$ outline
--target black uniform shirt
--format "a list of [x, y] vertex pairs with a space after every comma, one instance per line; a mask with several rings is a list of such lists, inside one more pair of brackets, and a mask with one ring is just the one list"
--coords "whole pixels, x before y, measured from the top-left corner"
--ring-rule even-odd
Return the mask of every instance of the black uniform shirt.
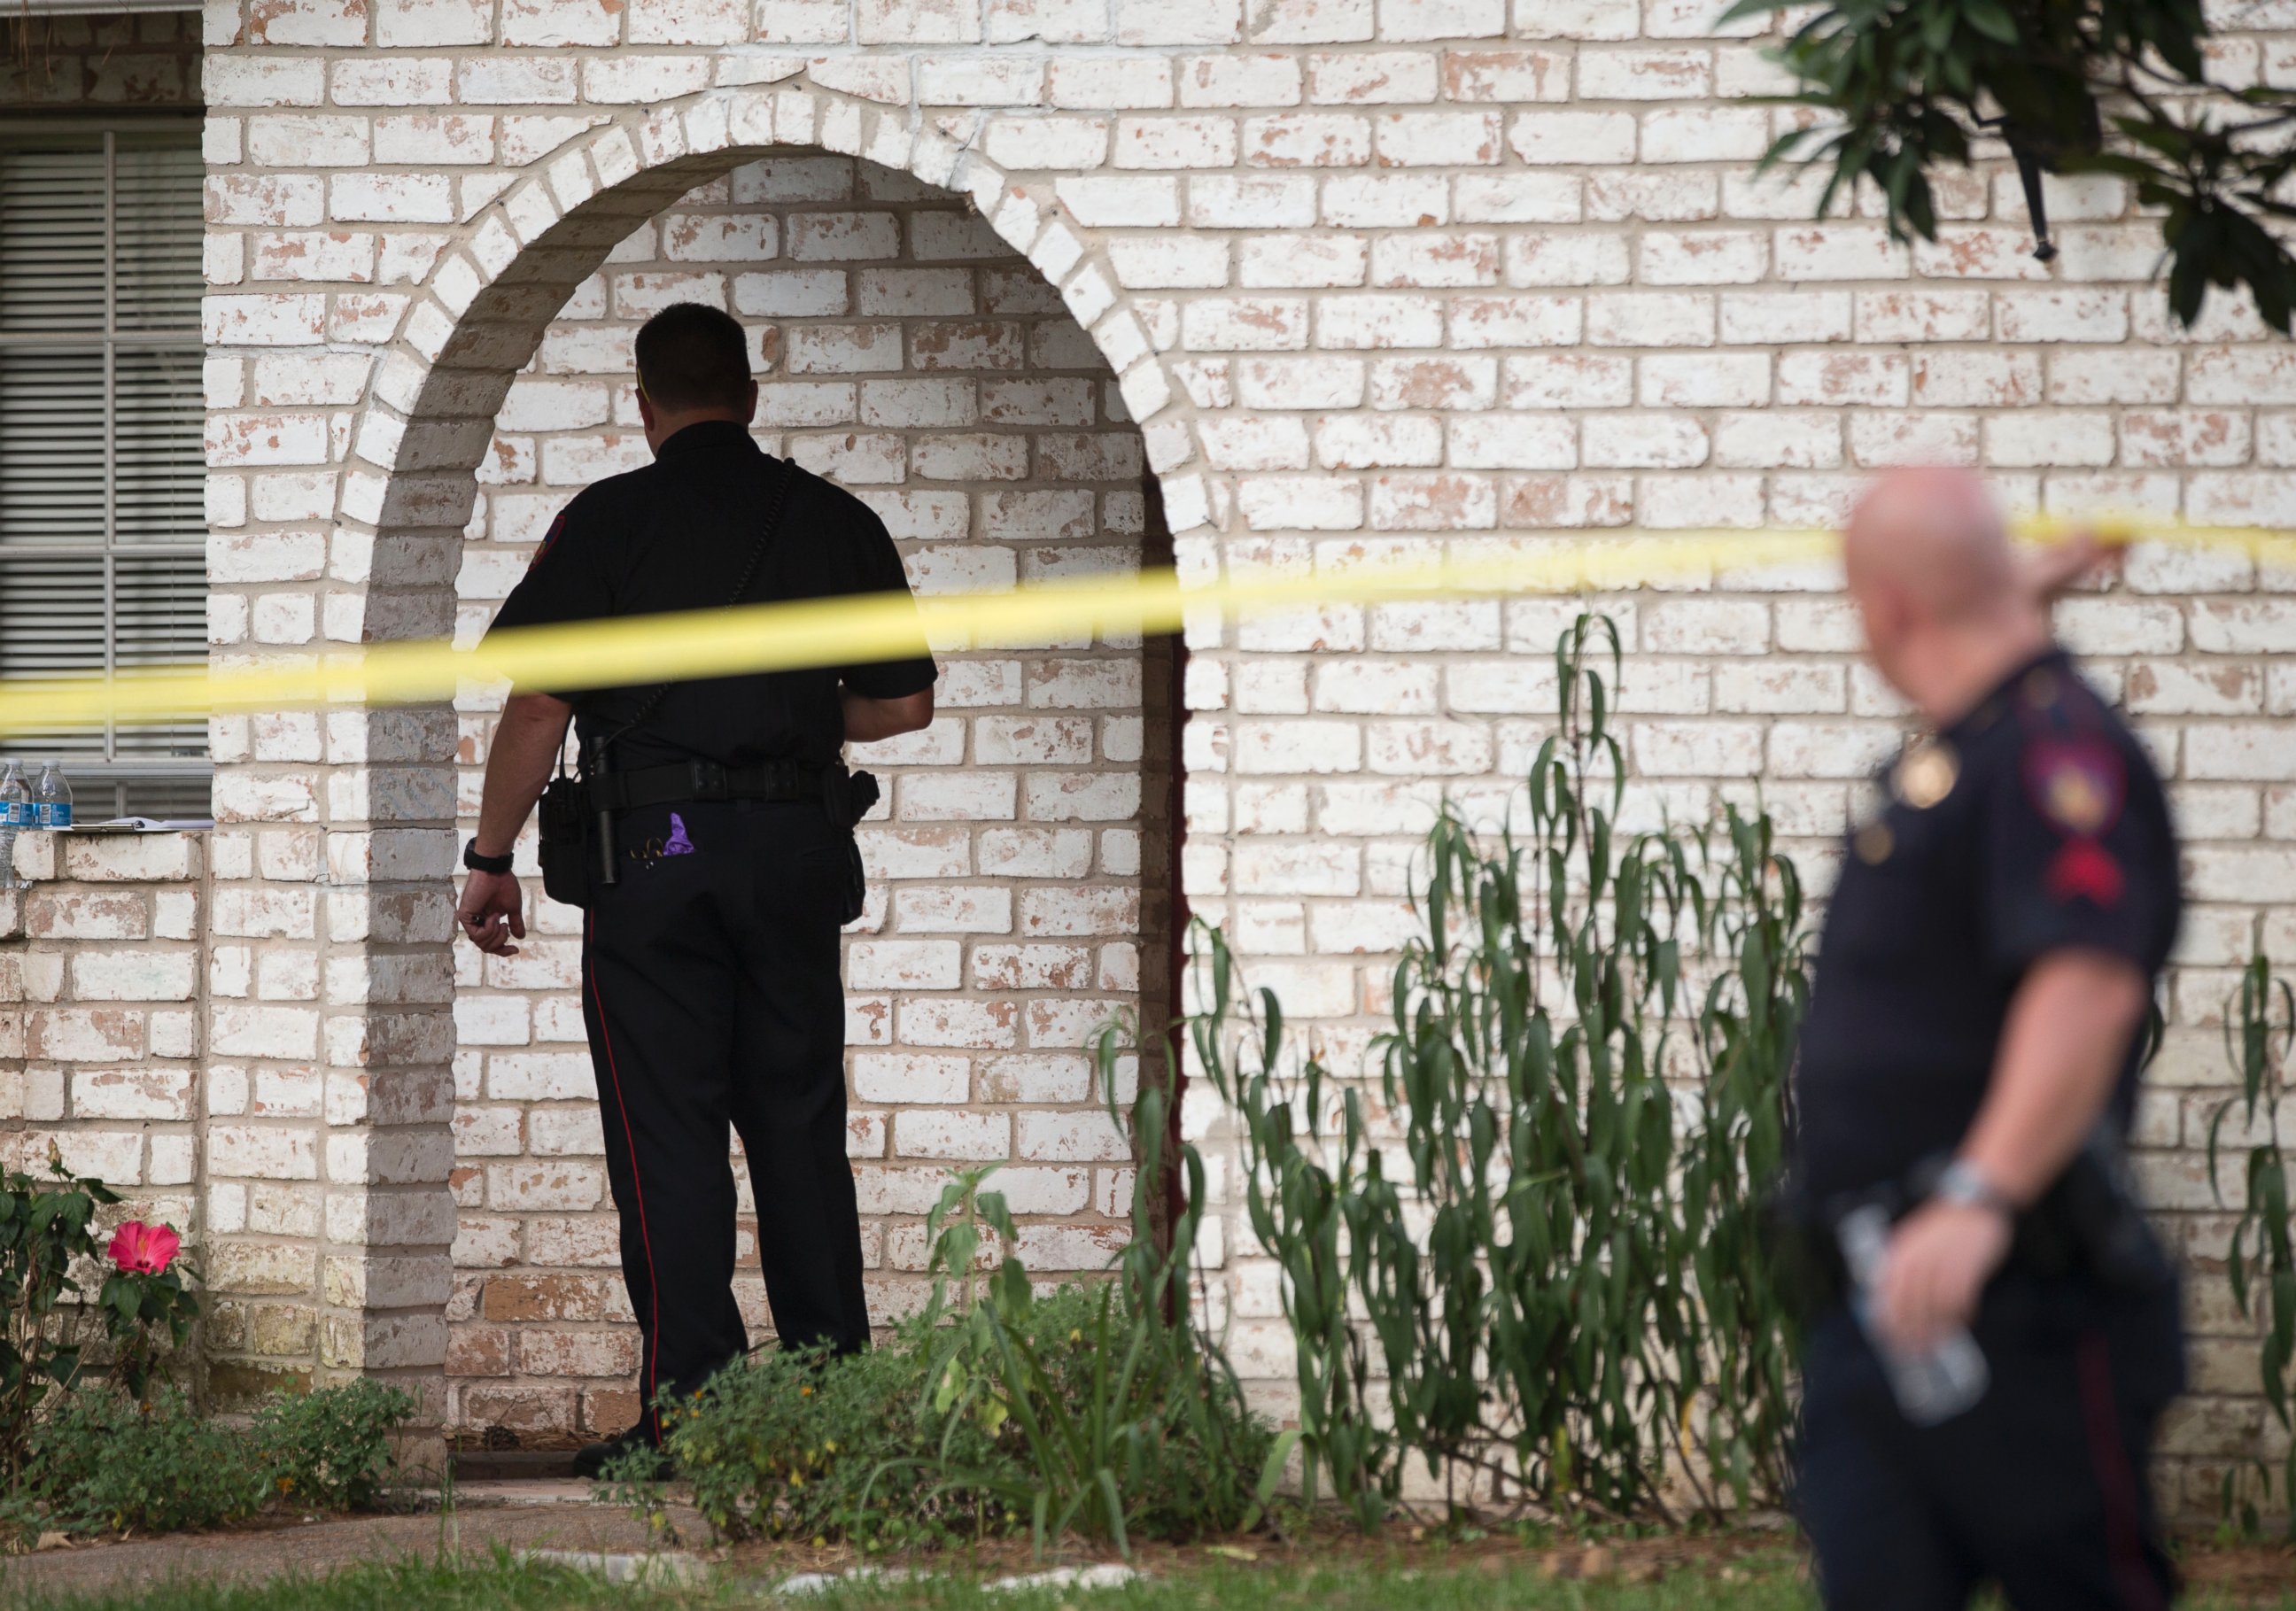
[[[1796, 1080], [1801, 1176], [1815, 1199], [1900, 1179], [1921, 1160], [1957, 1148], [1981, 1105], [2011, 998], [2029, 967], [2047, 952], [2076, 946], [2126, 957], [2152, 980], [2169, 956], [2179, 919], [2177, 852], [2161, 785], [2139, 742], [2081, 680], [2063, 652], [2053, 650], [2018, 672], [1934, 741], [1915, 747], [1881, 777], [1884, 807], [1852, 830], [1820, 942], [1811, 1008], [1802, 1033]], [[2133, 1115], [2139, 1053], [2132, 1045], [2111, 1109], [2125, 1133]]]
[[[595, 483], [578, 495], [559, 515], [489, 630], [726, 606], [755, 544], [775, 465], [737, 422], [707, 421], [685, 427], [663, 443], [653, 464]], [[676, 684], [643, 724], [616, 740], [611, 759], [617, 772], [698, 756], [734, 767], [785, 758], [818, 765], [836, 759], [844, 737], [839, 684], [870, 698], [901, 698], [931, 688], [938, 672], [919, 632], [915, 654], [894, 660], [693, 681]], [[852, 494], [792, 465], [775, 532], [744, 601], [753, 602], [907, 590], [900, 559], [882, 520]], [[581, 740], [617, 732], [643, 706], [653, 684], [568, 693]]]

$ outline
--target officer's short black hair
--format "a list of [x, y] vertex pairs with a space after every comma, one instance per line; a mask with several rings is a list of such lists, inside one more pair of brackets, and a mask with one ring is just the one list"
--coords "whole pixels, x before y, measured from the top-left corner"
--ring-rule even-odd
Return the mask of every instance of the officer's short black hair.
[[720, 308], [685, 301], [667, 307], [646, 322], [636, 337], [635, 352], [639, 384], [658, 408], [676, 412], [703, 408], [741, 409], [746, 405], [751, 376], [746, 335], [741, 324]]

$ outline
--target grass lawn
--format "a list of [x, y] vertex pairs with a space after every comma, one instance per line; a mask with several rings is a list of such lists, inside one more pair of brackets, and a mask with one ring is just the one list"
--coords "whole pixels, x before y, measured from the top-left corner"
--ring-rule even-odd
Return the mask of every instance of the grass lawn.
[[[318, 1580], [283, 1580], [244, 1590], [180, 1583], [94, 1599], [7, 1599], [10, 1607], [69, 1611], [414, 1611], [417, 1608], [501, 1607], [503, 1611], [656, 1611], [782, 1603], [845, 1611], [1209, 1611], [1221, 1607], [1300, 1611], [1805, 1611], [1814, 1604], [1791, 1549], [1756, 1547], [1728, 1558], [1668, 1562], [1654, 1581], [1630, 1581], [1653, 1569], [1631, 1555], [1602, 1562], [1595, 1577], [1572, 1578], [1580, 1558], [1518, 1552], [1465, 1554], [1431, 1549], [1400, 1550], [1310, 1565], [1292, 1559], [1230, 1559], [1199, 1552], [1162, 1562], [1148, 1582], [1095, 1592], [1067, 1588], [992, 1591], [958, 1575], [926, 1582], [883, 1582], [776, 1602], [768, 1591], [778, 1574], [748, 1575], [737, 1559], [704, 1588], [619, 1587], [562, 1568], [515, 1563], [505, 1557], [453, 1567], [420, 1560], [358, 1566]], [[2205, 1588], [2181, 1602], [2190, 1611], [2263, 1607], [2296, 1611], [2296, 1586], [2275, 1596]]]

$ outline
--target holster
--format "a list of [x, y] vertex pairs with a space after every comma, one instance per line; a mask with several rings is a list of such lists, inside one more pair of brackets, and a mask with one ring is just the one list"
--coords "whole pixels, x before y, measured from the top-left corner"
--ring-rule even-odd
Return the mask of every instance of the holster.
[[585, 909], [591, 904], [594, 866], [596, 859], [591, 838], [594, 818], [581, 781], [562, 773], [545, 787], [538, 805], [539, 858], [545, 892], [552, 901]]
[[878, 779], [866, 771], [849, 772], [840, 764], [823, 769], [824, 807], [832, 823], [845, 830], [846, 872], [839, 920], [840, 927], [859, 919], [866, 903], [866, 872], [853, 830], [882, 796]]
[[1758, 1223], [1761, 1246], [1774, 1291], [1788, 1314], [1805, 1326], [1840, 1296], [1837, 1274], [1822, 1262], [1819, 1239], [1813, 1234], [1811, 1215], [1799, 1182], [1790, 1177], [1772, 1190], [1762, 1202]]
[[2174, 1280], [2174, 1266], [2146, 1219], [2118, 1137], [2102, 1128], [2092, 1136], [2042, 1198], [2017, 1220], [2009, 1262], [2011, 1266], [2045, 1279], [2073, 1278], [2111, 1293], [2127, 1295], [2157, 1290]]
[[[2136, 1295], [2157, 1290], [2175, 1279], [2173, 1266], [2145, 1217], [2116, 1137], [2100, 1128], [2038, 1201], [2015, 1217], [2005, 1272], [2047, 1281], [2074, 1280], [2109, 1295]], [[1789, 1180], [1767, 1200], [1765, 1226], [1781, 1294], [1804, 1319], [1847, 1298], [1849, 1283], [1836, 1231], [1845, 1215], [1862, 1206], [1881, 1206], [1894, 1222], [1926, 1199], [1949, 1160], [1941, 1156], [1923, 1160], [1902, 1180], [1815, 1202], [1799, 1182]]]
[[[594, 898], [601, 853], [599, 833], [614, 813], [638, 805], [698, 799], [791, 798], [784, 778], [742, 772], [731, 774], [713, 764], [697, 762], [686, 766], [658, 767], [634, 773], [608, 773], [588, 781], [561, 773], [546, 786], [538, 804], [539, 853], [545, 891], [554, 902], [587, 908]], [[865, 873], [852, 829], [882, 797], [877, 777], [834, 763], [820, 769], [820, 799], [828, 820], [845, 833], [846, 866], [840, 926], [860, 916], [865, 899]]]

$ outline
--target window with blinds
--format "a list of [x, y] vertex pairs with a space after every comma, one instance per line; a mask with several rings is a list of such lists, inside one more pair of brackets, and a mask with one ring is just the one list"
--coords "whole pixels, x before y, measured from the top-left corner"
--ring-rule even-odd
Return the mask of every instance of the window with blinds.
[[[0, 127], [0, 677], [42, 676], [198, 658], [205, 653], [202, 358], [200, 325], [202, 162], [195, 122]], [[12, 735], [0, 740], [0, 756], [63, 762], [83, 821], [124, 812], [160, 817], [209, 814], [205, 723], [189, 716], [173, 724]]]

